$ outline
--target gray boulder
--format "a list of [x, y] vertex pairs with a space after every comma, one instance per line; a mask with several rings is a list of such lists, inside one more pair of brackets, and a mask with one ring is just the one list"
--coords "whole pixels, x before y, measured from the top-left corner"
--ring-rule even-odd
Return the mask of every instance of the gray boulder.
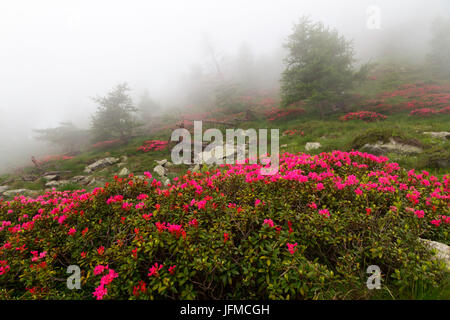
[[166, 170], [163, 166], [159, 165], [158, 165], [152, 170], [155, 172], [160, 176], [162, 177], [165, 176], [166, 172]]
[[84, 172], [89, 173], [93, 172], [93, 171], [113, 165], [119, 162], [119, 158], [109, 157], [97, 161], [91, 164], [85, 168]]
[[435, 251], [436, 255], [435, 257], [438, 259], [443, 260], [446, 264], [448, 269], [450, 269], [450, 246], [447, 245], [442, 243], [425, 239], [419, 239], [423, 244], [431, 250]]
[[171, 183], [170, 178], [169, 180], [168, 178], [164, 180], [164, 186], [166, 186], [166, 187]]
[[52, 181], [60, 179], [59, 178], [59, 176], [57, 175], [46, 175], [42, 177], [44, 178], [44, 179], [48, 181]]
[[24, 181], [31, 182], [36, 181], [38, 178], [36, 176], [32, 175], [24, 175], [23, 177], [22, 175], [22, 180]]
[[163, 166], [169, 161], [166, 159], [161, 160], [157, 161], [159, 160], [155, 160], [156, 163], [161, 166]]
[[444, 132], [423, 132], [423, 134], [431, 136], [432, 138], [443, 139], [450, 139], [450, 132], [442, 131]]
[[0, 186], [0, 194], [1, 194], [9, 189], [9, 186]]
[[45, 187], [49, 188], [58, 187], [65, 184], [69, 184], [71, 182], [68, 180], [62, 180], [58, 181], [50, 181], [45, 184]]
[[119, 177], [124, 177], [129, 175], [130, 173], [130, 172], [125, 166], [118, 174]]
[[16, 189], [14, 190], [10, 190], [3, 193], [4, 196], [9, 197], [13, 197], [17, 195], [29, 196], [33, 196], [37, 195], [37, 192], [31, 190], [25, 189]]
[[401, 143], [396, 141], [392, 138], [390, 138], [389, 142], [385, 143], [380, 141], [374, 144], [365, 144], [361, 149], [371, 153], [378, 154], [392, 153], [403, 154], [407, 155], [421, 153], [423, 150], [419, 147]]
[[315, 150], [320, 148], [323, 146], [318, 142], [307, 142], [305, 146], [305, 150], [308, 151]]
[[88, 176], [84, 176], [80, 175], [81, 176], [74, 176], [70, 181], [74, 183], [78, 183], [84, 185], [90, 184], [89, 183], [92, 177]]

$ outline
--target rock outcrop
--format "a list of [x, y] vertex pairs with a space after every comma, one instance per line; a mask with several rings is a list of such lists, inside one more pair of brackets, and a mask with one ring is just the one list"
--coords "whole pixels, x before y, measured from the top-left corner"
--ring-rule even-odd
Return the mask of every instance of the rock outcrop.
[[9, 186], [0, 186], [0, 194], [1, 194], [8, 190], [9, 188]]
[[58, 181], [50, 181], [45, 184], [45, 187], [50, 188], [54, 188], [58, 187], [62, 185], [68, 184], [71, 182], [68, 180], [60, 180]]
[[32, 196], [36, 196], [38, 192], [26, 189], [15, 189], [13, 190], [9, 190], [5, 192], [3, 192], [3, 196], [9, 197], [13, 197], [17, 195]]
[[306, 142], [305, 149], [306, 151], [315, 150], [320, 148], [323, 146], [318, 142], [308, 142], [307, 144]]
[[421, 153], [423, 150], [419, 147], [398, 142], [394, 139], [390, 137], [389, 142], [385, 142], [379, 141], [373, 144], [365, 144], [362, 148], [362, 150], [378, 155], [382, 154], [391, 153], [403, 154], [405, 155]]
[[431, 136], [432, 138], [443, 139], [450, 139], [450, 132], [442, 131], [444, 132], [423, 132], [423, 134]]
[[107, 167], [115, 164], [119, 162], [121, 160], [120, 159], [112, 157], [108, 157], [97, 161], [91, 164], [85, 168], [84, 172], [88, 173], [92, 173], [93, 171]]
[[129, 175], [130, 173], [130, 171], [125, 167], [123, 168], [122, 168], [120, 172], [118, 174], [119, 177], [125, 177]]
[[436, 258], [445, 261], [448, 269], [450, 269], [450, 246], [447, 245], [442, 243], [425, 239], [419, 239], [422, 243], [431, 250], [434, 250], [436, 253]]

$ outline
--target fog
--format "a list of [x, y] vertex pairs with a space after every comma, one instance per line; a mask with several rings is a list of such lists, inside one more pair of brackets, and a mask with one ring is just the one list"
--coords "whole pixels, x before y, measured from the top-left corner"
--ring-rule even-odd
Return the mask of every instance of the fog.
[[[164, 107], [183, 106], [184, 93], [183, 80], [195, 66], [207, 71], [212, 68], [209, 48], [213, 48], [224, 65], [237, 56], [245, 45], [256, 59], [265, 59], [274, 65], [267, 65], [267, 77], [275, 87], [279, 81], [275, 74], [282, 71], [283, 42], [290, 33], [293, 25], [303, 15], [308, 15], [314, 20], [335, 28], [346, 37], [354, 40], [356, 52], [361, 62], [383, 58], [388, 51], [393, 55], [401, 53], [414, 61], [423, 59], [428, 49], [430, 26], [433, 18], [450, 15], [450, 2], [445, 0], [347, 1], [253, 0], [191, 1], [139, 1], [135, 0], [43, 1], [2, 0], [0, 6], [0, 171], [5, 168], [29, 162], [30, 155], [46, 152], [40, 143], [32, 139], [32, 129], [53, 127], [64, 121], [71, 121], [82, 128], [88, 128], [91, 114], [96, 108], [90, 97], [106, 94], [114, 85], [126, 81], [132, 89], [133, 98], [137, 98], [145, 90]], [[371, 4], [380, 7], [381, 29], [368, 29], [367, 24], [367, 9]]]

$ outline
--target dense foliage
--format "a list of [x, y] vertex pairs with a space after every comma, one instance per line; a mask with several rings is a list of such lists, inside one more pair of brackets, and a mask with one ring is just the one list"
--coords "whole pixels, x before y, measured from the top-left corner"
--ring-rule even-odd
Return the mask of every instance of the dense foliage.
[[[10, 299], [36, 299], [41, 298], [70, 299], [256, 299], [368, 298], [375, 293], [366, 288], [367, 266], [378, 265], [382, 272], [382, 285], [395, 297], [416, 297], [418, 288], [433, 288], [445, 282], [448, 276], [444, 263], [433, 258], [417, 238], [421, 237], [448, 243], [449, 222], [450, 176], [439, 179], [426, 172], [406, 171], [386, 158], [359, 152], [334, 152], [313, 156], [302, 154], [283, 154], [280, 159], [280, 170], [276, 175], [260, 175], [261, 164], [225, 165], [213, 170], [187, 174], [174, 179], [174, 185], [165, 188], [146, 171], [144, 180], [131, 176], [123, 180], [115, 176], [114, 181], [92, 191], [49, 192], [35, 199], [20, 196], [11, 201], [0, 201], [0, 297]], [[69, 290], [66, 286], [68, 265], [78, 265], [81, 269], [81, 290]]]

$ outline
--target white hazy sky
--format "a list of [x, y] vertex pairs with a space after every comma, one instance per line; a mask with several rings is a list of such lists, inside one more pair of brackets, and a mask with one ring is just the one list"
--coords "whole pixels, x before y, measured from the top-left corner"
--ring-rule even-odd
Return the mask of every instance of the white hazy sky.
[[193, 63], [201, 62], [206, 55], [202, 45], [202, 36], [207, 35], [221, 53], [233, 55], [241, 43], [246, 42], [257, 55], [269, 54], [280, 47], [282, 42], [291, 31], [292, 24], [305, 14], [337, 29], [352, 38], [367, 32], [366, 23], [367, 17], [366, 10], [369, 5], [377, 5], [381, 8], [382, 30], [406, 23], [422, 23], [440, 14], [448, 15], [450, 11], [450, 1], [442, 0], [353, 0], [308, 1], [294, 0], [188, 0], [119, 0], [0, 0], [0, 133], [4, 138], [7, 131], [12, 140], [15, 136], [14, 132], [57, 125], [59, 121], [88, 117], [95, 108], [89, 98], [98, 94], [104, 95], [116, 83], [127, 81], [137, 95], [146, 88], [156, 100], [163, 100], [171, 91], [180, 75], [186, 72]]

